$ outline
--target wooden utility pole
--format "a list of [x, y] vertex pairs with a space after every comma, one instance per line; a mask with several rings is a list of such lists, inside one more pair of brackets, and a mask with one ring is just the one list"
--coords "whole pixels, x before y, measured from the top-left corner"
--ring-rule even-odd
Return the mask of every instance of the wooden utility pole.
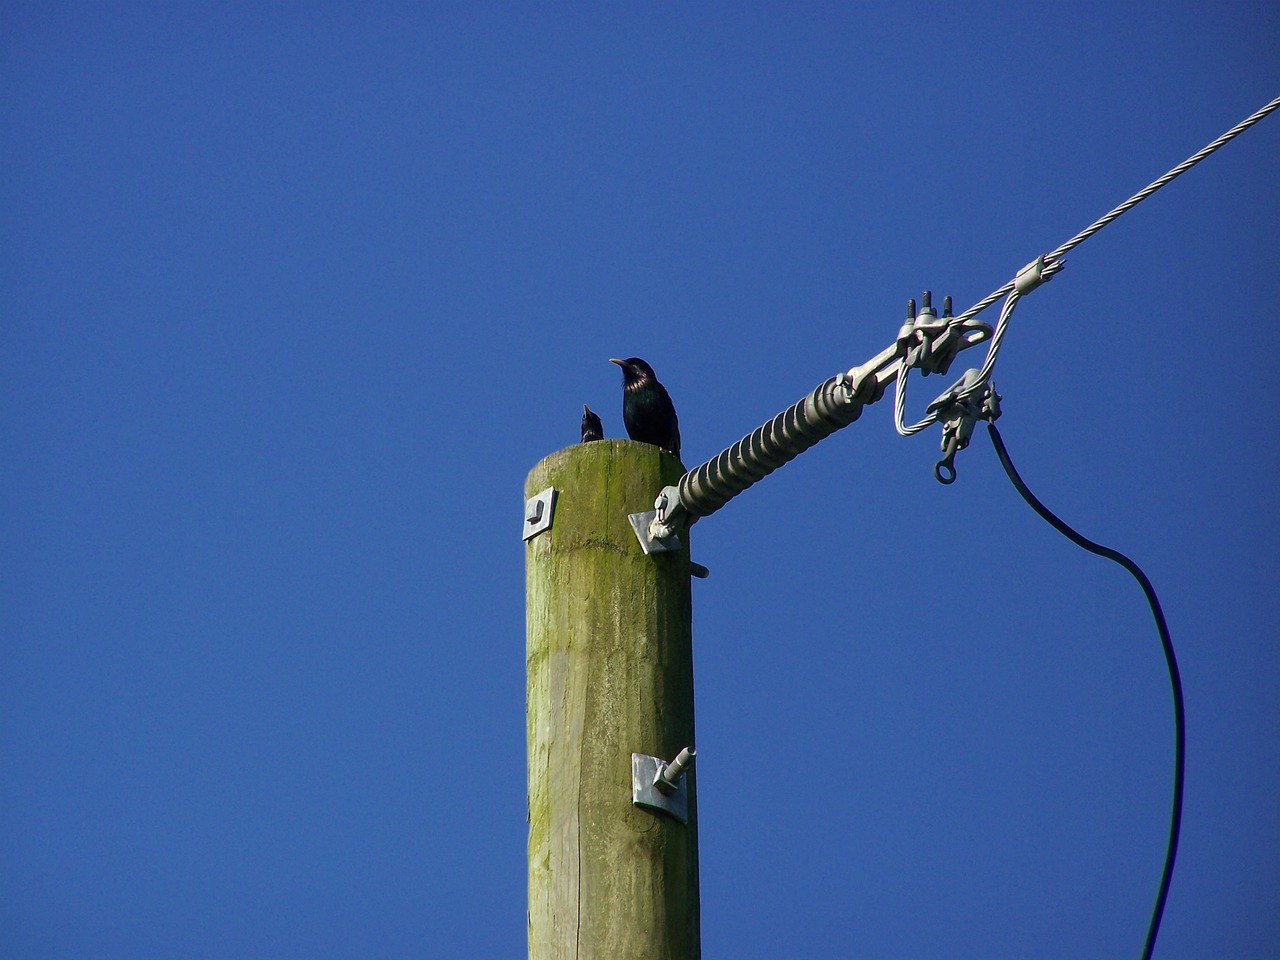
[[688, 823], [632, 804], [632, 753], [673, 760], [682, 748], [694, 746], [690, 573], [687, 544], [673, 552], [644, 555], [627, 515], [651, 510], [656, 493], [684, 473], [677, 460], [653, 446], [621, 439], [577, 444], [544, 458], [531, 472], [525, 486], [526, 500], [552, 486], [556, 492], [551, 527], [527, 539], [527, 705], [529, 856], [528, 938], [530, 960], [692, 960], [700, 956], [696, 810], [692, 772], [681, 781], [688, 800]]

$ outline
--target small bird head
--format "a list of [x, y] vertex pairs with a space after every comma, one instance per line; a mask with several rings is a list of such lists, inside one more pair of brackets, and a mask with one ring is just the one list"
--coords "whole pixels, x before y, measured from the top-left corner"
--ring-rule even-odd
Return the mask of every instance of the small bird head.
[[624, 386], [646, 382], [656, 381], [656, 376], [651, 366], [641, 358], [634, 357], [623, 360], [611, 357], [610, 362], [618, 365], [622, 368], [624, 376]]
[[603, 439], [603, 427], [600, 417], [590, 410], [588, 406], [584, 403], [581, 425], [581, 442], [590, 442]]

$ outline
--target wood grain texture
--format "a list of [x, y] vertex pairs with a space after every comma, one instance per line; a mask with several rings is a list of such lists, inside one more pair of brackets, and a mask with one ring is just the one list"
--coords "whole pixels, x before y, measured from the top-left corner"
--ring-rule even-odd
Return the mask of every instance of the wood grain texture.
[[697, 858], [696, 783], [689, 773], [690, 817], [688, 825], [635, 807], [631, 804], [631, 753], [639, 752], [670, 759], [694, 741], [690, 588], [688, 550], [645, 557], [627, 520], [627, 514], [650, 510], [657, 492], [684, 472], [676, 459], [650, 445], [621, 439], [576, 445], [548, 456], [532, 470], [525, 485], [526, 498], [552, 485], [559, 491], [552, 528], [527, 542], [527, 716], [529, 829], [529, 955], [532, 960], [695, 960], [700, 954]]

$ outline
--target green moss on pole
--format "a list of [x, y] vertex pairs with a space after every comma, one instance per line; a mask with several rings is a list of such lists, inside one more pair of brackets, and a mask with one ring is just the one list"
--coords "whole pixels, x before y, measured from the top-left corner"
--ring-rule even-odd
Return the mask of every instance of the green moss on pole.
[[637, 752], [672, 760], [682, 747], [694, 745], [690, 578], [688, 550], [644, 556], [626, 515], [651, 510], [655, 495], [684, 472], [676, 459], [649, 444], [615, 440], [579, 444], [548, 456], [532, 470], [525, 484], [526, 499], [552, 485], [558, 491], [553, 526], [527, 542], [527, 719], [529, 831], [529, 955], [532, 960], [696, 960], [700, 954], [695, 785], [692, 773], [685, 777], [690, 796], [688, 825], [631, 805], [631, 753]]

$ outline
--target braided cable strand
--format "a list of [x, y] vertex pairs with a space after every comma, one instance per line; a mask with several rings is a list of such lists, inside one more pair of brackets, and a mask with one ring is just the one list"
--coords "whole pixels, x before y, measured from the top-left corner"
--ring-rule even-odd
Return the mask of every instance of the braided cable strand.
[[[1063, 268], [1062, 257], [1141, 202], [1280, 107], [1279, 96], [1135, 194], [1042, 258], [1044, 280], [1049, 279]], [[1001, 298], [1008, 295], [988, 348], [987, 356], [974, 383], [960, 394], [958, 399], [964, 399], [982, 390], [989, 379], [1013, 308], [1020, 296], [1015, 280], [1011, 280], [953, 319], [950, 326], [958, 325], [974, 317]], [[898, 366], [895, 388], [895, 427], [901, 436], [911, 436], [938, 422], [939, 412], [935, 411], [913, 425], [905, 426], [905, 382], [908, 370], [904, 359]]]
[[909, 426], [904, 424], [905, 414], [906, 385], [910, 369], [905, 358], [899, 361], [897, 374], [895, 382], [894, 424], [897, 432], [904, 437], [912, 436], [937, 422], [938, 416], [936, 411], [928, 414], [921, 420]]
[[[801, 400], [712, 459], [684, 475], [678, 483], [679, 498], [690, 523], [719, 509], [731, 498], [861, 415], [863, 405], [878, 400], [892, 378], [896, 380], [895, 424], [905, 436], [923, 429], [938, 420], [936, 411], [911, 428], [903, 426], [906, 370], [890, 348], [873, 360], [874, 367], [856, 368], [845, 375], [830, 378]], [[1280, 107], [1280, 96], [1175, 167], [1041, 260], [1038, 284], [1062, 269], [1061, 257], [1133, 207]], [[951, 320], [950, 329], [961, 326], [1003, 297], [1007, 297], [978, 378], [957, 397], [962, 400], [984, 388], [991, 373], [1014, 305], [1031, 287], [1018, 287], [1014, 278]], [[871, 390], [849, 380], [859, 370], [870, 375]]]
[[[1280, 97], [1277, 97], [1169, 171], [1054, 250], [1045, 256], [1046, 263], [1059, 259], [1119, 217], [1257, 123], [1280, 108]], [[974, 317], [1014, 289], [1014, 281], [1011, 280], [954, 318], [953, 323], [959, 324]]]
[[1046, 259], [1057, 258], [1073, 249], [1143, 200], [1194, 166], [1224, 145], [1280, 107], [1280, 96], [1229, 130], [1108, 213], [1046, 256]]

